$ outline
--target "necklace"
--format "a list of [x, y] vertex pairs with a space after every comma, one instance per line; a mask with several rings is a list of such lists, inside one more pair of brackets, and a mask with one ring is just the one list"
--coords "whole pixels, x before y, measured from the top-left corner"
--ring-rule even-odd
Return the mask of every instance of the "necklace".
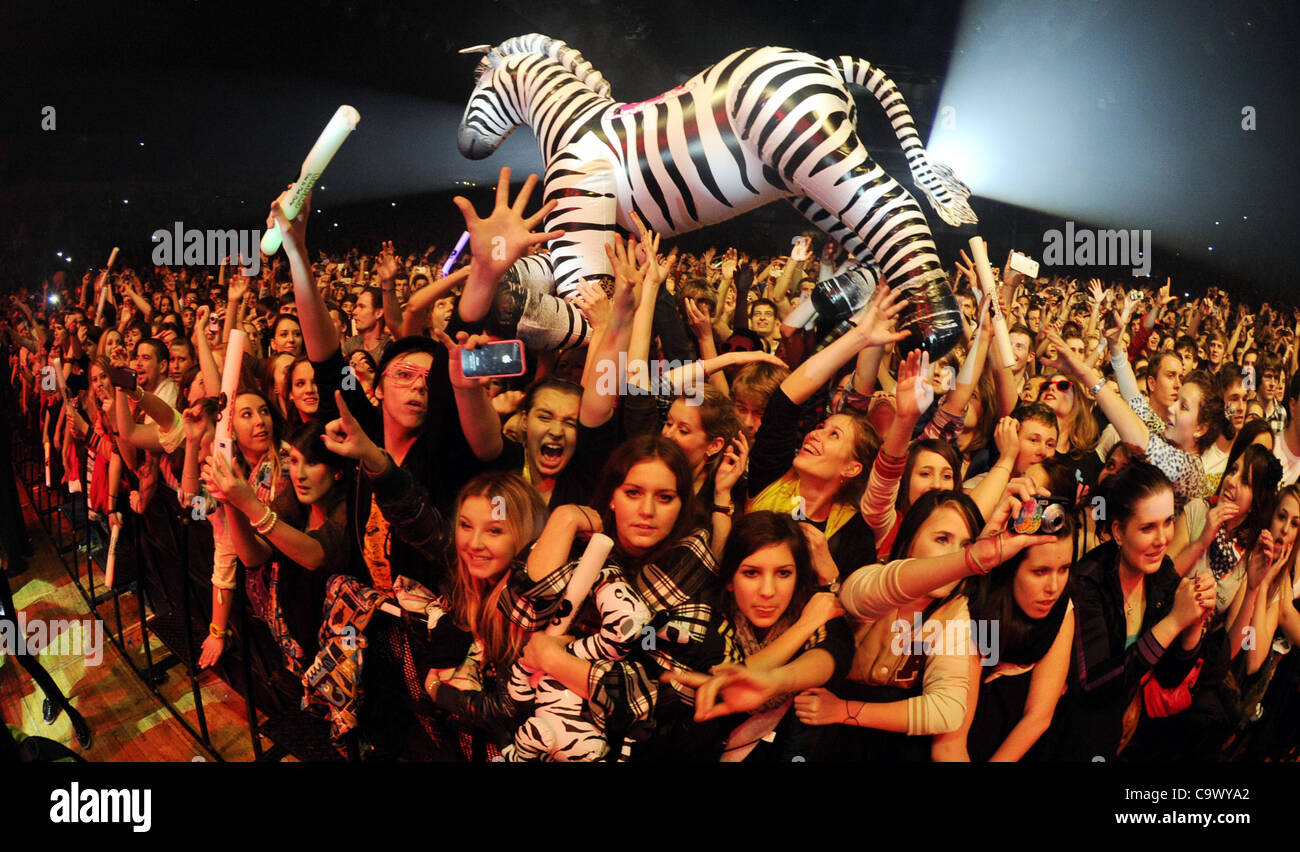
[[1137, 606], [1144, 598], [1144, 584], [1139, 582], [1134, 592], [1127, 593], [1125, 597], [1125, 612], [1127, 617], [1132, 617], [1136, 610]]

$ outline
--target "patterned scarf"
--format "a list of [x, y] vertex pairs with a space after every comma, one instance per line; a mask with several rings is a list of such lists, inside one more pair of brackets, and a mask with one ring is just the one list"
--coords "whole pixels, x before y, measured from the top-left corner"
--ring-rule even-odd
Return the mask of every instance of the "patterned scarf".
[[[736, 637], [746, 659], [750, 658], [783, 634], [797, 620], [789, 606], [777, 622], [768, 629], [763, 640], [759, 640], [752, 625], [743, 613], [737, 610], [733, 615]], [[774, 697], [751, 713], [757, 715], [778, 707], [789, 700], [793, 696], [786, 694], [782, 694]]]

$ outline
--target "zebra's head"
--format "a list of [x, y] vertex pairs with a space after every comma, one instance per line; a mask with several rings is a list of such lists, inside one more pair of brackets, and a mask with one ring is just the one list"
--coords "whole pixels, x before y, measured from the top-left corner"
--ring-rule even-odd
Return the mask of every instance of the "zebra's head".
[[559, 64], [574, 75], [591, 90], [603, 96], [610, 96], [609, 83], [578, 52], [561, 41], [534, 33], [509, 39], [498, 46], [482, 45], [461, 50], [462, 54], [484, 54], [475, 71], [475, 83], [457, 132], [458, 147], [462, 155], [470, 159], [482, 159], [493, 153], [515, 128], [526, 121], [527, 100], [530, 95], [528, 81], [519, 77], [519, 67], [528, 55], [542, 55]]
[[485, 45], [460, 50], [462, 54], [485, 53], [475, 70], [475, 85], [457, 130], [457, 142], [460, 153], [469, 159], [480, 160], [492, 154], [523, 120], [516, 105], [506, 94], [499, 82], [503, 73], [510, 73], [503, 69], [503, 58], [497, 49]]

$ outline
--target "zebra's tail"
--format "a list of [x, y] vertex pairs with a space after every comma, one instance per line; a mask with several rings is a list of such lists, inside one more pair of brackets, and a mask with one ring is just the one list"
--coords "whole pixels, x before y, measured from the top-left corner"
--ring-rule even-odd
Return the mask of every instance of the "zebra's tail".
[[876, 98], [888, 116], [907, 157], [915, 183], [924, 193], [941, 218], [950, 225], [975, 224], [978, 220], [968, 201], [970, 189], [955, 176], [950, 168], [944, 165], [930, 162], [916, 129], [911, 113], [899, 90], [891, 79], [864, 59], [847, 56], [841, 56], [826, 62], [846, 85], [854, 85], [866, 89]]

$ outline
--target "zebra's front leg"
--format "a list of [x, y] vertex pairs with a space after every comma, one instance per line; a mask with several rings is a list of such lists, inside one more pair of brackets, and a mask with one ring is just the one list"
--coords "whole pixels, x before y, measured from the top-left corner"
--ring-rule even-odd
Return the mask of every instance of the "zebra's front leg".
[[566, 299], [573, 295], [582, 277], [606, 276], [612, 278], [614, 273], [604, 249], [617, 231], [618, 191], [613, 164], [608, 158], [608, 153], [593, 135], [589, 134], [554, 154], [546, 167], [544, 204], [555, 199], [558, 205], [547, 218], [545, 226], [548, 230], [564, 229], [565, 235], [549, 242], [556, 294]]

